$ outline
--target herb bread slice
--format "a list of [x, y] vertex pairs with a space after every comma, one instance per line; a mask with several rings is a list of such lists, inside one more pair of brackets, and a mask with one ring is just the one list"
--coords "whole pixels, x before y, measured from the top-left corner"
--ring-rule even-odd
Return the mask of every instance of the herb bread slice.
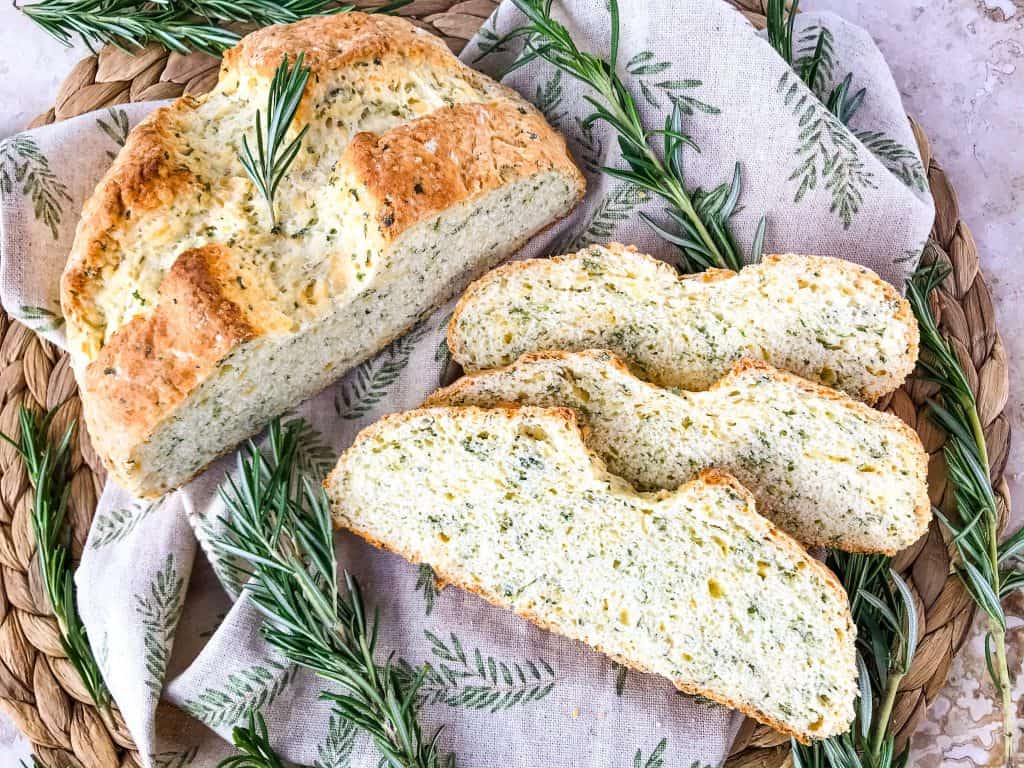
[[336, 524], [410, 560], [431, 564], [441, 581], [467, 589], [550, 630], [584, 642], [635, 669], [663, 675], [681, 689], [739, 709], [805, 742], [845, 731], [852, 719], [855, 690], [855, 634], [844, 590], [831, 572], [756, 512], [753, 497], [730, 475], [710, 469], [674, 492], [640, 493], [609, 472], [585, 444], [572, 409], [443, 407], [391, 415], [363, 431], [325, 482]]
[[756, 495], [759, 511], [800, 542], [851, 551], [893, 553], [914, 543], [926, 530], [931, 516], [927, 485], [927, 456], [916, 433], [895, 416], [880, 412], [835, 391], [753, 361], [742, 361], [708, 390], [695, 393], [662, 389], [636, 378], [614, 353], [602, 351], [549, 352], [526, 355], [509, 367], [469, 375], [431, 396], [424, 405], [474, 405], [487, 408], [505, 404], [572, 407], [584, 416], [587, 445], [605, 461], [611, 471], [642, 489], [673, 489], [713, 467], [730, 473]]
[[570, 255], [505, 264], [484, 276], [465, 292], [450, 323], [448, 341], [453, 357], [469, 371], [505, 366], [526, 352], [604, 348], [615, 351], [648, 380], [664, 386], [694, 390], [705, 389], [727, 373], [733, 363], [743, 358], [758, 359], [871, 403], [899, 387], [916, 362], [919, 336], [909, 304], [890, 286], [866, 268], [837, 259], [794, 255], [769, 256], [737, 273], [720, 269], [682, 279], [669, 265], [613, 242], [606, 247], [594, 246]]
[[[93, 444], [118, 483], [138, 495], [153, 496], [182, 484], [209, 461], [377, 351], [538, 231], [571, 210], [585, 185], [562, 140], [534, 107], [514, 93], [460, 63], [441, 41], [400, 18], [351, 12], [256, 30], [225, 55], [217, 85], [209, 95], [182, 98], [156, 111], [135, 129], [84, 209], [62, 284], [62, 303], [74, 367]], [[265, 114], [271, 79], [285, 55], [293, 65], [300, 53], [311, 72], [286, 142], [308, 125], [300, 150], [276, 192], [277, 225], [238, 158], [245, 135], [252, 146], [257, 110]]]

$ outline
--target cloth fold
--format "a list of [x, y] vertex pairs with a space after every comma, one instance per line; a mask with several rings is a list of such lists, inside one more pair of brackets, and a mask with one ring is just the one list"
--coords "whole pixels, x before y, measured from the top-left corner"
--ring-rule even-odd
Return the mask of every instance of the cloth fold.
[[[619, 67], [638, 102], [645, 125], [658, 129], [675, 103], [684, 113], [684, 128], [702, 150], [685, 154], [688, 185], [709, 189], [730, 178], [738, 161], [743, 187], [732, 230], [746, 249], [762, 214], [767, 214], [766, 250], [829, 254], [865, 264], [901, 289], [923, 246], [934, 216], [923, 169], [892, 76], [867, 33], [831, 14], [801, 13], [795, 26], [797, 57], [811, 56], [820, 34], [825, 36], [815, 89], [810, 90], [738, 12], [721, 0], [632, 0], [623, 4]], [[227, 456], [184, 488], [156, 502], [140, 502], [109, 483], [103, 493], [76, 579], [82, 614], [103, 673], [148, 766], [212, 766], [231, 751], [226, 739], [254, 706], [263, 708], [277, 749], [288, 759], [321, 768], [378, 764], [371, 741], [316, 697], [323, 683], [289, 665], [262, 641], [259, 618], [206, 545], [225, 513], [216, 490], [235, 462]], [[628, 671], [579, 643], [552, 635], [454, 588], [438, 591], [429, 572], [341, 533], [337, 543], [340, 564], [357, 576], [382, 618], [381, 650], [414, 665], [430, 662], [432, 669], [421, 692], [425, 733], [444, 725], [440, 743], [461, 765], [519, 767], [550, 765], [720, 765], [741, 718], [709, 702], [679, 695], [664, 680]], [[118, 107], [12, 137], [0, 145], [0, 297], [7, 312], [58, 344], [63, 343], [58, 284], [81, 206], [133, 126], [158, 104]], [[615, 238], [673, 262], [678, 256], [637, 216], [641, 211], [663, 220], [662, 205], [644, 191], [600, 173], [600, 166], [622, 166], [615, 136], [605, 124], [587, 124], [586, 87], [538, 60], [505, 77], [505, 82], [535, 102], [564, 134], [589, 183], [587, 197], [572, 215], [530, 242], [520, 256], [548, 255]], [[449, 356], [443, 339], [451, 304], [343, 379], [298, 408], [293, 417], [306, 419], [323, 470], [366, 424], [386, 413], [415, 407], [437, 387]], [[492, 75], [504, 71], [518, 47], [495, 44], [524, 19], [506, 0], [462, 54], [463, 61]], [[555, 10], [584, 50], [607, 51], [610, 20], [603, 0], [556, 4]], [[854, 89], [866, 88], [863, 103], [846, 128], [819, 100], [849, 73]]]

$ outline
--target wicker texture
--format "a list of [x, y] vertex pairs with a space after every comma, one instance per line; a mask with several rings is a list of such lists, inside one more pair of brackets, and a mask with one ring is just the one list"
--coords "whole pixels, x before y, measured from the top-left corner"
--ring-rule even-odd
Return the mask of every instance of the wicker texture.
[[[62, 653], [54, 620], [41, 589], [29, 516], [31, 493], [22, 463], [10, 446], [0, 444], [0, 706], [15, 720], [47, 765], [104, 768], [136, 765], [131, 738], [117, 713], [106, 719], [97, 712]], [[936, 220], [924, 259], [948, 262], [954, 270], [933, 299], [943, 332], [956, 349], [978, 397], [1003, 519], [1008, 516], [1009, 496], [1003, 473], [1009, 449], [1009, 427], [1004, 411], [1009, 390], [1006, 355], [997, 331], [990, 294], [979, 269], [978, 252], [969, 228], [960, 220], [956, 194], [931, 152], [923, 130], [913, 125], [936, 204]], [[894, 710], [895, 724], [903, 744], [945, 683], [951, 662], [965, 640], [975, 611], [970, 599], [951, 570], [952, 549], [935, 521], [926, 536], [895, 559], [895, 566], [906, 578], [918, 602], [921, 642], [911, 670], [904, 680]], [[179, 55], [151, 47], [132, 55], [109, 46], [80, 62], [61, 86], [54, 108], [32, 121], [33, 127], [124, 103], [206, 92], [216, 83], [218, 60], [204, 54]], [[61, 407], [52, 429], [59, 432], [80, 415], [80, 404], [66, 356], [0, 312], [0, 429], [14, 435], [20, 403], [41, 409]], [[931, 500], [948, 514], [954, 507], [942, 453], [945, 436], [927, 417], [925, 403], [935, 387], [912, 380], [878, 406], [898, 415], [918, 432], [931, 457], [929, 476]], [[493, 0], [416, 0], [401, 11], [459, 51], [495, 8]], [[81, 551], [103, 481], [103, 472], [83, 430], [74, 449], [71, 521], [77, 551]], [[774, 731], [747, 720], [737, 740], [728, 765], [775, 767], [787, 761], [788, 741]], [[733, 0], [758, 27], [764, 24], [762, 0]]]

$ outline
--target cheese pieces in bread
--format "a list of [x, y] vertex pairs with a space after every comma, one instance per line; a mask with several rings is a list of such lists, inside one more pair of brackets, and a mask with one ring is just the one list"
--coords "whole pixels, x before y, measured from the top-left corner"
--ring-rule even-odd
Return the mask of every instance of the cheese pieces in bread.
[[908, 303], [870, 270], [838, 259], [795, 255], [769, 256], [737, 273], [719, 269], [683, 279], [668, 265], [623, 246], [612, 243], [606, 247], [594, 246], [567, 256], [510, 263], [496, 269], [472, 285], [459, 302], [449, 328], [448, 344], [455, 359], [469, 371], [508, 365], [525, 352], [606, 348], [618, 353], [646, 379], [663, 386], [695, 390], [708, 388], [742, 358], [758, 359], [871, 403], [899, 387], [917, 360], [918, 330]]
[[681, 689], [738, 708], [804, 742], [840, 733], [851, 723], [856, 689], [855, 634], [844, 591], [832, 573], [756, 512], [752, 496], [728, 474], [709, 470], [677, 490], [642, 494], [609, 472], [585, 446], [572, 409], [451, 407], [424, 409], [390, 416], [362, 431], [325, 483], [337, 525], [414, 562], [430, 563], [442, 581], [465, 588], [550, 630], [584, 642], [635, 669], [663, 675]]
[[[93, 444], [118, 483], [138, 495], [153, 496], [180, 485], [218, 455], [371, 355], [542, 228], [570, 211], [585, 187], [562, 139], [526, 100], [460, 63], [440, 40], [398, 17], [351, 12], [254, 31], [225, 55], [217, 85], [209, 95], [184, 97], [157, 111], [132, 131], [115, 162], [85, 206], [61, 286], [70, 351]], [[257, 110], [265, 114], [271, 78], [285, 56], [293, 64], [300, 53], [312, 71], [286, 142], [308, 125], [300, 150], [276, 192], [277, 226], [238, 158], [245, 135], [252, 146]]]
[[800, 542], [852, 551], [893, 553], [913, 543], [925, 532], [931, 516], [927, 487], [927, 456], [916, 433], [895, 416], [878, 411], [837, 392], [757, 362], [743, 361], [707, 391], [687, 392], [662, 389], [637, 379], [615, 355], [606, 351], [536, 353], [522, 357], [511, 366], [467, 376], [431, 396], [425, 404], [492, 407], [504, 404], [572, 407], [584, 416], [587, 443], [607, 464], [610, 470], [641, 489], [673, 489], [713, 467], [729, 472], [756, 496], [759, 511]]

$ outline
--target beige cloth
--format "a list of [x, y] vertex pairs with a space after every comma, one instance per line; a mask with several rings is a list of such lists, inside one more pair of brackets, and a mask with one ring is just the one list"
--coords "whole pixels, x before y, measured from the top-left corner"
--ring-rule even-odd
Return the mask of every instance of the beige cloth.
[[[703, 151], [686, 153], [689, 185], [710, 188], [729, 178], [738, 159], [744, 185], [734, 229], [745, 248], [762, 213], [768, 214], [766, 249], [837, 255], [870, 266], [899, 287], [915, 264], [934, 213], [896, 87], [881, 55], [865, 32], [829, 14], [802, 14], [797, 25], [797, 48], [808, 52], [823, 25], [830, 35], [820, 92], [850, 73], [868, 93], [849, 130], [838, 123], [739, 14], [720, 0], [636, 0], [624, 3], [620, 63], [649, 127], [660, 127], [674, 100], [686, 111], [685, 127]], [[215, 491], [235, 461], [221, 460], [190, 485], [155, 504], [140, 503], [109, 483], [100, 502], [77, 579], [82, 613], [106, 679], [149, 766], [211, 766], [230, 751], [224, 739], [254, 705], [264, 708], [277, 747], [288, 759], [324, 767], [373, 766], [379, 760], [368, 740], [316, 698], [321, 683], [290, 668], [263, 644], [258, 632], [259, 619], [244, 600], [233, 602], [239, 585], [220, 583], [199, 546], [222, 510]], [[446, 726], [439, 743], [465, 766], [716, 766], [723, 760], [740, 719], [720, 707], [676, 694], [666, 681], [625, 671], [581, 644], [546, 633], [455, 588], [437, 594], [427, 572], [342, 534], [338, 543], [341, 564], [357, 576], [384, 619], [381, 649], [411, 663], [434, 665], [422, 692], [424, 732]], [[133, 124], [156, 105], [121, 107], [12, 137], [0, 146], [1, 297], [6, 310], [59, 344], [63, 342], [57, 285], [81, 205]], [[536, 102], [563, 132], [590, 181], [586, 200], [571, 217], [529, 244], [523, 255], [545, 254], [617, 238], [672, 261], [676, 254], [638, 219], [639, 210], [663, 219], [658, 201], [597, 171], [600, 165], [620, 166], [616, 142], [606, 125], [583, 131], [586, 88], [537, 61], [505, 81]], [[447, 359], [442, 339], [450, 306], [296, 411], [316, 426], [331, 458], [349, 444], [357, 430], [388, 412], [417, 406], [436, 386]], [[608, 50], [608, 19], [603, 0], [583, 0], [557, 8], [583, 49]], [[489, 73], [500, 71], [515, 49], [478, 58], [482, 48], [520, 23], [518, 11], [505, 2], [462, 58]]]

